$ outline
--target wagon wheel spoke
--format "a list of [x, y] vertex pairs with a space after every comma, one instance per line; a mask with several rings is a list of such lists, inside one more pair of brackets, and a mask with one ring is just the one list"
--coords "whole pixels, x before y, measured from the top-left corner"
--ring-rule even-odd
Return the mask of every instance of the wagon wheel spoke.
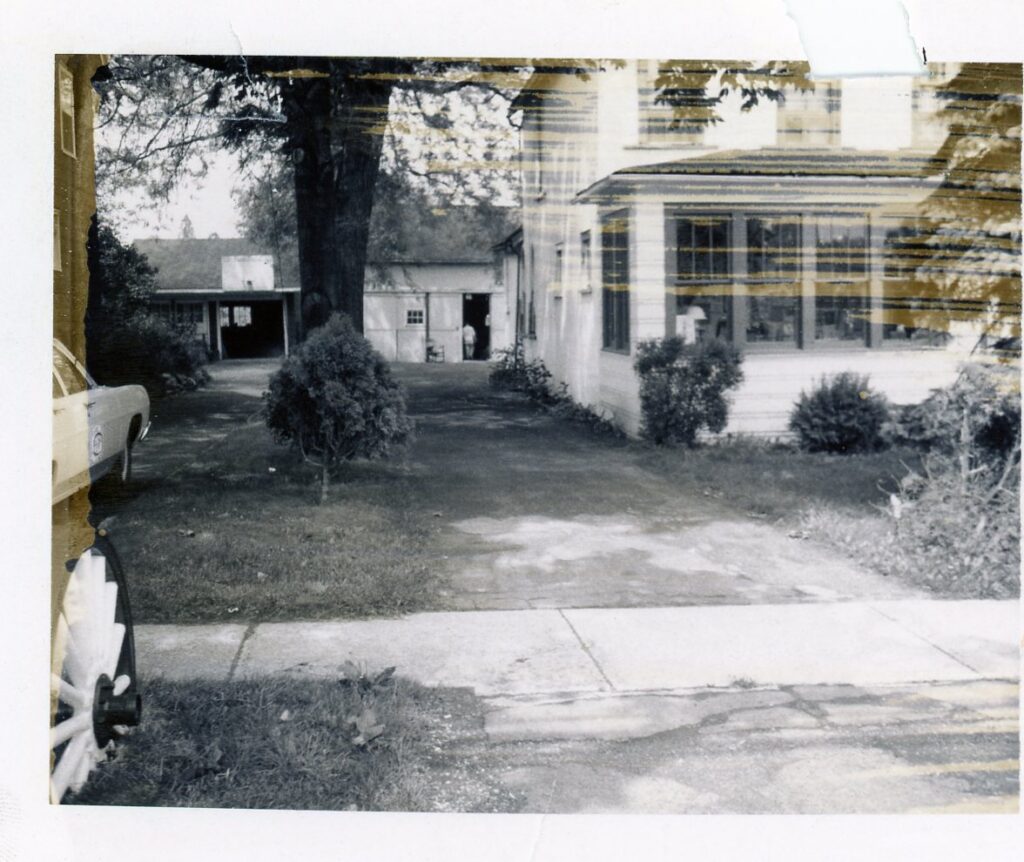
[[129, 609], [116, 561], [95, 548], [83, 553], [72, 570], [56, 628], [54, 650], [61, 660], [61, 674], [51, 674], [51, 687], [56, 697], [57, 707], [50, 738], [54, 764], [51, 776], [51, 799], [58, 803], [67, 791], [80, 789], [94, 766], [105, 758], [104, 751], [110, 740], [138, 721], [139, 702], [134, 690], [134, 650]]

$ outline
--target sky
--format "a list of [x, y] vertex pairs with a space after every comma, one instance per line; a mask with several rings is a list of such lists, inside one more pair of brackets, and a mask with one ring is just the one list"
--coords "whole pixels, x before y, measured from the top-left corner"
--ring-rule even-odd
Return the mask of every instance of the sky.
[[180, 236], [182, 222], [186, 215], [190, 218], [196, 238], [205, 238], [214, 233], [223, 238], [239, 236], [238, 222], [239, 216], [231, 193], [237, 182], [237, 164], [232, 154], [220, 154], [209, 160], [210, 166], [204, 180], [184, 182], [172, 195], [169, 202], [153, 203], [147, 207], [146, 195], [138, 191], [128, 192], [114, 199], [125, 204], [125, 210], [134, 210], [132, 215], [114, 219], [124, 239], [131, 240], [143, 238], [172, 238]]

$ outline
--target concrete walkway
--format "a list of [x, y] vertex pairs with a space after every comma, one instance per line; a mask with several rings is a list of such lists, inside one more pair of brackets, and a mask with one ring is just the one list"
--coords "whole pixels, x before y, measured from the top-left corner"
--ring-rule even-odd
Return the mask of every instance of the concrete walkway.
[[736, 685], [841, 683], [870, 685], [991, 678], [1015, 679], [1019, 675], [1018, 608], [1016, 601], [905, 601], [775, 605], [422, 613], [399, 619], [379, 620], [137, 627], [138, 662], [147, 677], [227, 679], [278, 673], [336, 676], [343, 662], [349, 659], [375, 669], [397, 664], [402, 674], [425, 684], [469, 688], [482, 696], [674, 690]]

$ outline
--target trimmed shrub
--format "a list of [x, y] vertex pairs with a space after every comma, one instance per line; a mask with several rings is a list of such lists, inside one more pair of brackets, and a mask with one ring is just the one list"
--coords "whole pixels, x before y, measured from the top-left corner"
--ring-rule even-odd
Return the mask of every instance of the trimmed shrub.
[[679, 445], [695, 446], [698, 434], [704, 429], [716, 434], [724, 429], [728, 419], [728, 403], [724, 394], [742, 381], [742, 354], [731, 344], [717, 340], [687, 346], [677, 335], [663, 339], [642, 342], [638, 345], [635, 368], [640, 378], [640, 394], [642, 414], [642, 437], [659, 445]]
[[265, 416], [268, 427], [277, 441], [290, 444], [309, 462], [319, 467], [321, 474], [320, 503], [325, 502], [331, 473], [344, 462], [356, 458], [372, 459], [386, 456], [394, 446], [403, 444], [410, 438], [413, 424], [406, 414], [405, 399], [401, 387], [392, 377], [387, 363], [355, 329], [347, 316], [335, 314], [321, 327], [313, 331], [270, 380], [270, 391], [266, 393]]
[[801, 448], [811, 452], [824, 452], [845, 454], [878, 450], [884, 446], [883, 427], [888, 418], [888, 406], [884, 397], [870, 391], [868, 377], [845, 372], [830, 379], [823, 379], [811, 393], [802, 392], [791, 414], [789, 426], [797, 435]]

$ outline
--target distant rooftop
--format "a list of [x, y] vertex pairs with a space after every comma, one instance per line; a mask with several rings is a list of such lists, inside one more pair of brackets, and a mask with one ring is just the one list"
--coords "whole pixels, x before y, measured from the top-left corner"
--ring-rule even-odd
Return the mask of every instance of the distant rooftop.
[[[491, 208], [485, 217], [476, 207], [447, 207], [424, 212], [419, 209], [390, 233], [375, 231], [371, 237], [368, 258], [368, 264], [441, 264], [445, 263], [488, 264], [493, 261], [493, 249], [517, 224], [518, 208]], [[132, 244], [158, 271], [156, 278], [159, 291], [201, 290], [220, 291], [223, 257], [254, 255], [277, 255], [274, 249], [240, 238], [212, 238], [205, 239], [138, 239]], [[294, 248], [285, 248], [278, 260], [280, 287], [296, 287], [299, 283], [298, 261]]]
[[[198, 290], [219, 291], [222, 287], [222, 257], [229, 257], [268, 254], [272, 252], [243, 238], [214, 238], [204, 239], [141, 239], [134, 241], [133, 245], [158, 270], [156, 278], [158, 291]], [[298, 286], [298, 275], [294, 260], [285, 255], [280, 263], [283, 286]]]

